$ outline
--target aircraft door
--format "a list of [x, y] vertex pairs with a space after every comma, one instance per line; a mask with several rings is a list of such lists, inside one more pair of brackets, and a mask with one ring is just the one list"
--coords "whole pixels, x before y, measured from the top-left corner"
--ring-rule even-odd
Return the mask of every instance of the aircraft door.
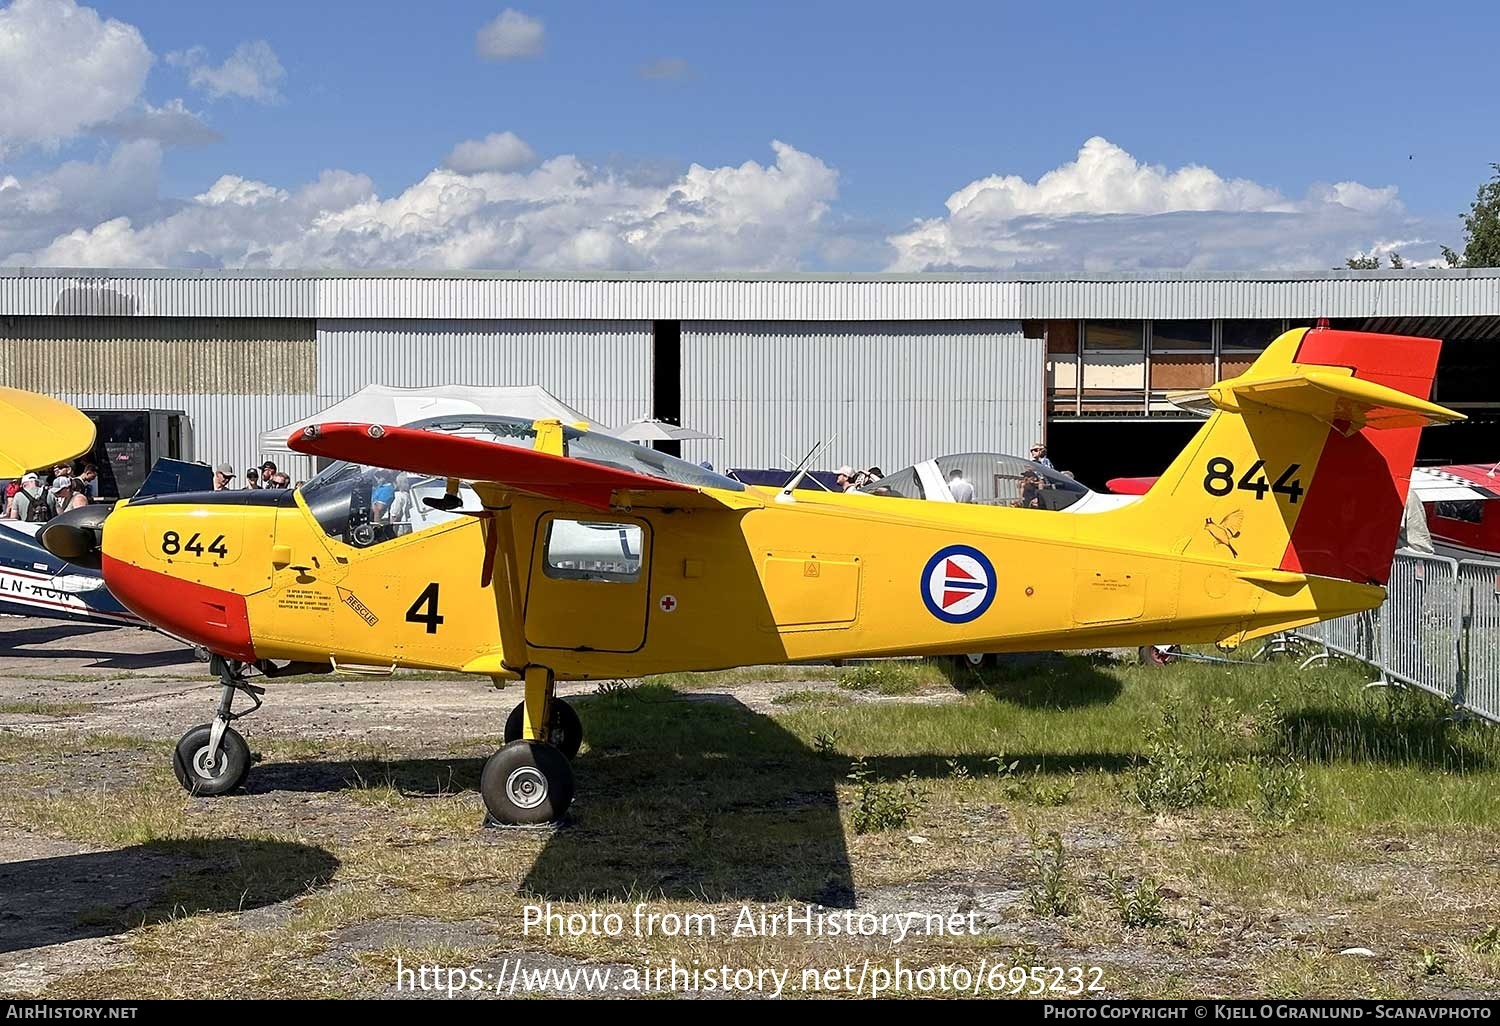
[[549, 514], [542, 517], [536, 532], [526, 596], [525, 635], [530, 646], [577, 651], [633, 652], [644, 646], [650, 599], [650, 524], [633, 518], [612, 517], [584, 520]]

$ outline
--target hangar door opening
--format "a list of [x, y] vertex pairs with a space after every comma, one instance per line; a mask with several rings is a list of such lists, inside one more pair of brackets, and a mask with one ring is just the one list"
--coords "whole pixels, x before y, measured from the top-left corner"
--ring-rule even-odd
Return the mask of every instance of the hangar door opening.
[[946, 453], [988, 451], [1024, 454], [1043, 435], [1045, 341], [1025, 338], [1019, 321], [873, 322], [684, 322], [681, 327], [681, 423], [720, 437], [683, 443], [684, 459], [712, 462], [716, 468], [790, 468], [818, 443], [834, 439], [813, 469], [828, 469], [844, 464], [889, 472]]

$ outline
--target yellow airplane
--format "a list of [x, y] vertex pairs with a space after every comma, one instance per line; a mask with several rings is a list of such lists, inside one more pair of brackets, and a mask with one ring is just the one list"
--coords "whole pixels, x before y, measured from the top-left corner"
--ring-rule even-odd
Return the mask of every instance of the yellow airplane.
[[1247, 373], [1180, 400], [1211, 413], [1192, 441], [1139, 502], [1096, 513], [920, 501], [876, 495], [756, 489], [651, 450], [551, 421], [482, 418], [416, 427], [316, 424], [290, 439], [294, 450], [338, 460], [299, 490], [165, 495], [119, 504], [100, 528], [61, 517], [42, 538], [60, 556], [100, 550], [109, 589], [138, 615], [214, 652], [223, 687], [217, 716], [183, 736], [173, 759], [178, 778], [195, 794], [225, 794], [244, 780], [251, 756], [231, 723], [237, 691], [260, 705], [260, 677], [334, 671], [386, 674], [403, 667], [459, 671], [524, 682], [524, 697], [482, 774], [481, 795], [492, 819], [512, 825], [557, 821], [571, 804], [582, 726], [554, 683], [804, 660], [1198, 643], [1234, 644], [1381, 604], [1421, 426], [1462, 417], [1428, 401], [1441, 343], [1430, 339], [1299, 328], [1278, 338]]

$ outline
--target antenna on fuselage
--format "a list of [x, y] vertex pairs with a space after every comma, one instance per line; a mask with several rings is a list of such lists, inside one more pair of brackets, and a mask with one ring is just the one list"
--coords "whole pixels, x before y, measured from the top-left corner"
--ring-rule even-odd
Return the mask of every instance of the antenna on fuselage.
[[836, 434], [825, 441], [814, 446], [797, 466], [794, 475], [777, 495], [775, 501], [782, 503], [791, 503], [796, 502], [793, 492], [796, 488], [807, 475], [809, 466], [837, 439], [838, 435]]

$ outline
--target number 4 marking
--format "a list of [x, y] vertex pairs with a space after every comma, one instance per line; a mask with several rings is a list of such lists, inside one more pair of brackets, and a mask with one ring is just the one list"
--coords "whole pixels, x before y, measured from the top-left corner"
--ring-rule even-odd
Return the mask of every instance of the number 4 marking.
[[[1263, 460], [1257, 459], [1237, 483], [1237, 489], [1255, 491], [1257, 500], [1263, 499], [1270, 486], [1262, 472], [1265, 465]], [[1251, 478], [1260, 473], [1260, 478], [1252, 483]]]
[[[428, 584], [406, 613], [405, 621], [425, 624], [427, 634], [435, 634], [445, 618], [439, 614], [439, 584], [434, 582]], [[425, 605], [426, 612], [421, 611]]]
[[1299, 481], [1295, 480], [1288, 481], [1300, 468], [1299, 464], [1293, 463], [1280, 475], [1272, 487], [1272, 493], [1289, 495], [1290, 504], [1296, 504], [1302, 495], [1304, 490]]

